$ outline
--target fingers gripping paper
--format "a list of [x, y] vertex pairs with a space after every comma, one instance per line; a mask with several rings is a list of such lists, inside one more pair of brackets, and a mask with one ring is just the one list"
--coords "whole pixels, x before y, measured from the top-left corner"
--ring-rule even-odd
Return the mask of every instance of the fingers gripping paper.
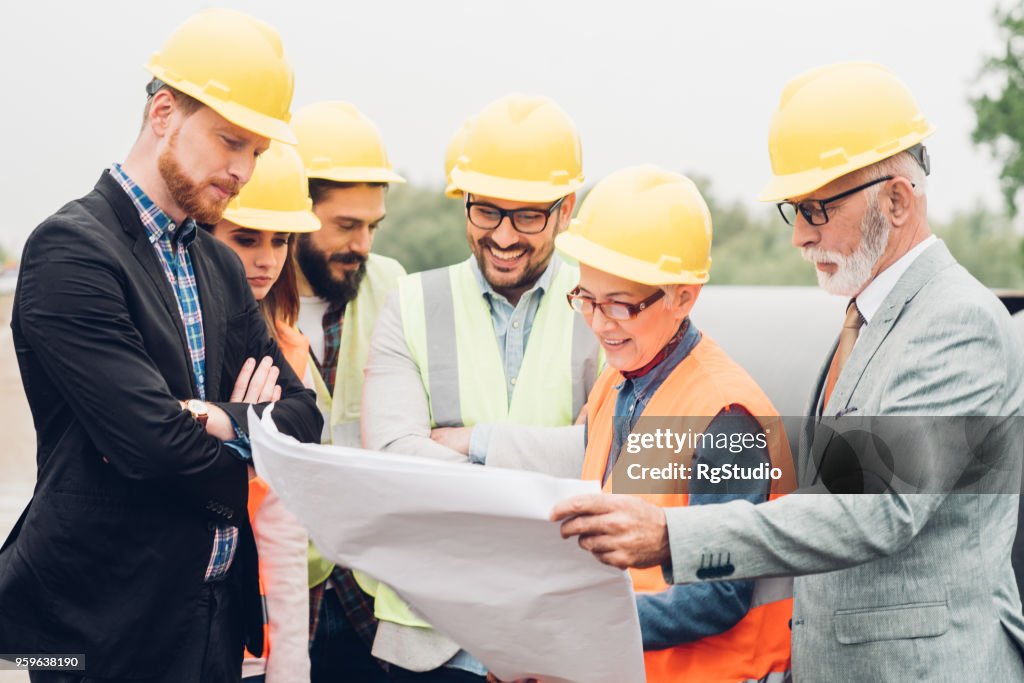
[[532, 677], [548, 683], [643, 683], [644, 673], [640, 631], [633, 592], [626, 573], [598, 563], [574, 541], [560, 538], [558, 525], [547, 520], [553, 506], [568, 496], [597, 491], [597, 483], [555, 478], [537, 473], [429, 461], [424, 459], [341, 447], [301, 444], [277, 431], [267, 409], [261, 421], [251, 410], [248, 419], [256, 469], [305, 526], [319, 549], [331, 561], [366, 572], [393, 587], [417, 613], [476, 657], [503, 681]]

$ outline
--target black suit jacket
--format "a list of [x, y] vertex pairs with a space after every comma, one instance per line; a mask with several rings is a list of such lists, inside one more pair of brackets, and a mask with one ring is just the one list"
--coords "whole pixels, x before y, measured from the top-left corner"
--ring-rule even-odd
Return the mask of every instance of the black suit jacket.
[[[37, 484], [31, 501], [0, 551], [0, 653], [84, 653], [90, 677], [149, 677], [177, 655], [193, 618], [211, 551], [215, 523], [239, 526], [240, 542], [228, 580], [244, 599], [247, 643], [254, 652], [262, 648], [256, 555], [247, 515], [247, 469], [242, 459], [183, 412], [179, 401], [197, 396], [190, 355], [176, 300], [131, 199], [106, 172], [90, 194], [65, 206], [35, 229], [25, 246], [13, 311], [12, 330], [22, 378], [37, 432]], [[281, 371], [282, 398], [273, 410], [277, 428], [305, 442], [318, 441], [323, 423], [312, 392], [302, 386], [270, 337], [235, 253], [201, 230], [189, 249], [200, 295], [206, 350], [206, 398], [226, 410], [243, 430], [247, 405], [225, 403], [245, 358], [272, 355]]]

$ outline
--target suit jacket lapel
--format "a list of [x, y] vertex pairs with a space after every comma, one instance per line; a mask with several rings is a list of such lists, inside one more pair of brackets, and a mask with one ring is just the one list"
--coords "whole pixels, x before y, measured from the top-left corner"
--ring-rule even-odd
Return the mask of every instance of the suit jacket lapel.
[[[226, 329], [226, 321], [222, 295], [217, 286], [219, 281], [214, 272], [215, 268], [209, 261], [202, 243], [208, 236], [200, 233], [189, 248], [189, 252], [196, 278], [202, 312], [206, 358], [205, 362], [206, 372], [206, 395], [211, 400], [221, 400], [220, 392], [221, 370]], [[202, 233], [202, 228], [196, 228]]]
[[859, 384], [868, 365], [882, 343], [890, 332], [905, 306], [936, 273], [955, 262], [944, 243], [940, 239], [917, 258], [897, 282], [870, 323], [864, 326], [849, 358], [837, 381], [825, 411], [826, 415], [836, 415], [851, 410], [850, 401]]
[[827, 405], [822, 406], [824, 388], [830, 364], [838, 343], [832, 349], [820, 371], [808, 411], [815, 418], [807, 422], [813, 426], [814, 431], [805, 435], [803, 464], [814, 469], [801, 472], [801, 483], [813, 483], [817, 481], [823, 459], [834, 434], [834, 429], [819, 426], [822, 417], [837, 417], [858, 408], [851, 401], [868, 365], [893, 327], [904, 307], [937, 272], [955, 262], [944, 243], [940, 240], [918, 257], [898, 281], [871, 322], [863, 327], [854, 349], [837, 381]]
[[822, 455], [830, 440], [824, 438], [820, 426], [823, 408], [823, 394], [831, 362], [838, 346], [838, 338], [831, 348], [819, 370], [813, 392], [810, 397], [808, 404], [800, 448], [801, 455], [797, 473], [799, 485], [812, 484], [817, 480], [818, 469]]
[[96, 187], [112, 207], [126, 233], [133, 239], [132, 250], [133, 254], [153, 284], [160, 296], [171, 323], [177, 331], [180, 343], [180, 349], [187, 361], [187, 367], [191, 368], [191, 355], [176, 297], [159, 261], [153, 245], [149, 240], [148, 235], [135, 206], [124, 191], [108, 173], [104, 173]]

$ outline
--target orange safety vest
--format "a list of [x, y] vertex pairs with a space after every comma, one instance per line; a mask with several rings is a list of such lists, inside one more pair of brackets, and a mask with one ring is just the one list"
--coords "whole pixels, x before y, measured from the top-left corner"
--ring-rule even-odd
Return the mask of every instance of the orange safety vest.
[[[754, 601], [745, 617], [727, 632], [663, 650], [645, 652], [646, 680], [650, 683], [689, 681], [704, 683], [730, 683], [761, 679], [773, 673], [779, 677], [790, 668], [790, 621], [792, 613], [792, 589], [773, 595], [768, 586], [778, 589], [777, 580], [759, 582], [765, 590], [754, 589]], [[685, 425], [699, 435], [721, 410], [732, 405], [742, 406], [760, 422], [766, 434], [771, 465], [784, 471], [782, 479], [773, 481], [769, 497], [773, 499], [793, 488], [795, 483], [791, 454], [776, 410], [753, 379], [709, 338], [705, 335], [663, 382], [644, 409], [643, 417], [686, 418]], [[613, 438], [613, 419], [618, 386], [623, 380], [622, 374], [609, 366], [598, 379], [588, 399], [588, 438], [582, 478], [601, 481], [605, 474]], [[646, 569], [630, 569], [635, 591], [654, 593], [668, 590], [660, 566]], [[661, 507], [680, 507], [688, 504], [685, 483], [672, 482], [675, 492], [633, 494]], [[693, 448], [678, 455], [676, 461], [689, 466], [693, 456]], [[612, 492], [612, 479], [609, 475], [604, 485], [605, 492]], [[629, 458], [624, 449], [622, 458]]]
[[[259, 477], [255, 477], [249, 480], [247, 509], [251, 524], [269, 489], [267, 483]], [[266, 593], [263, 580], [263, 573], [261, 570], [259, 578], [259, 589], [261, 602], [263, 606], [263, 659], [269, 658], [271, 647], [269, 635], [269, 626], [266, 607]], [[248, 658], [257, 658], [246, 649], [243, 655]]]
[[[278, 320], [276, 328], [278, 338], [277, 342], [283, 356], [301, 381], [309, 358], [309, 340], [297, 330]], [[269, 489], [267, 483], [258, 476], [249, 481], [247, 509], [251, 525]], [[268, 619], [266, 605], [266, 592], [263, 579], [264, 573], [261, 566], [259, 574], [259, 588], [263, 611], [263, 659], [269, 658], [271, 649]], [[243, 655], [248, 658], [256, 658], [246, 649]]]

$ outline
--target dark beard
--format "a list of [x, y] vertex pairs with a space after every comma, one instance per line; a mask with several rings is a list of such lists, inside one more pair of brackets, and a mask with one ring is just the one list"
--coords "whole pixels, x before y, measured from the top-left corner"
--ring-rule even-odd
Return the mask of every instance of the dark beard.
[[316, 295], [335, 306], [343, 306], [356, 297], [360, 284], [366, 273], [366, 258], [352, 252], [334, 259], [339, 262], [354, 263], [359, 261], [360, 265], [358, 269], [346, 272], [344, 278], [340, 280], [335, 279], [330, 269], [328, 259], [310, 243], [309, 234], [302, 234], [296, 243], [295, 256], [300, 269]]

